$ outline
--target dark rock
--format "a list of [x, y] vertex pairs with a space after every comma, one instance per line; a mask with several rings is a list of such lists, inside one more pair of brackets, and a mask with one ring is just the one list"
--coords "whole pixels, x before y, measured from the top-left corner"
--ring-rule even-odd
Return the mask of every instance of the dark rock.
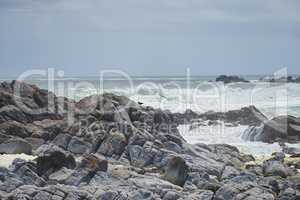
[[32, 151], [32, 147], [26, 140], [18, 138], [14, 138], [10, 139], [1, 144], [0, 145], [0, 153], [13, 154], [19, 154], [23, 153], [26, 154], [31, 155]]
[[37, 148], [37, 152], [39, 156], [36, 160], [37, 162], [37, 171], [39, 176], [47, 176], [59, 170], [63, 167], [69, 168], [71, 169], [75, 168], [76, 164], [74, 157], [70, 155], [63, 150], [56, 146], [42, 145], [38, 150]]
[[110, 156], [115, 155], [120, 156], [123, 152], [124, 151], [127, 144], [127, 140], [123, 133], [121, 133], [118, 131], [116, 131], [112, 130], [109, 135], [102, 143], [100, 147], [97, 152], [102, 154], [106, 156]]
[[82, 183], [88, 184], [97, 172], [100, 171], [106, 172], [108, 168], [108, 164], [107, 160], [103, 157], [99, 155], [93, 154], [87, 154], [89, 155], [85, 155], [80, 164], [70, 176], [65, 180], [65, 184], [70, 185], [78, 186]]
[[269, 200], [275, 200], [275, 194], [271, 191], [265, 188], [260, 186], [253, 182], [243, 182], [239, 183], [231, 182], [230, 183], [223, 185], [215, 194], [214, 200], [237, 200], [248, 199]]
[[261, 141], [269, 143], [280, 142], [284, 142], [295, 143], [299, 141], [300, 141], [300, 119], [290, 116], [280, 116], [274, 118], [270, 120], [265, 123], [262, 131], [257, 133], [253, 133], [254, 137], [256, 141]]
[[67, 150], [69, 143], [72, 137], [68, 134], [64, 133], [60, 133], [62, 134], [57, 135], [52, 142], [54, 144], [59, 147], [65, 149], [63, 150]]
[[216, 82], [224, 82], [225, 84], [237, 82], [242, 82], [246, 83], [250, 82], [246, 80], [237, 76], [229, 76], [225, 75], [221, 75], [216, 78]]
[[30, 117], [25, 115], [20, 109], [13, 105], [8, 105], [0, 108], [0, 123], [8, 121], [16, 121], [22, 123], [26, 123], [31, 122], [31, 118]]
[[183, 186], [186, 180], [188, 175], [189, 167], [186, 165], [185, 160], [180, 157], [172, 157], [174, 158], [170, 159], [168, 164], [165, 170], [164, 177], [164, 179], [176, 185]]
[[69, 151], [75, 154], [80, 154], [89, 153], [91, 151], [92, 145], [86, 142], [81, 139], [80, 139], [77, 137], [73, 137], [70, 141], [68, 145], [68, 151]]
[[25, 125], [15, 121], [8, 121], [10, 122], [1, 123], [0, 126], [0, 133], [7, 135], [20, 137], [23, 138], [28, 137], [30, 136], [30, 132], [27, 129]]

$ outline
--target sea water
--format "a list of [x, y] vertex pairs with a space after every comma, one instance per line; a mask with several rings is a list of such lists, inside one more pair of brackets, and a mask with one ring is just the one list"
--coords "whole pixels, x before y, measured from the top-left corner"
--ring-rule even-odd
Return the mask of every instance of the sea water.
[[[188, 109], [201, 113], [212, 111], [219, 111], [224, 112], [235, 109], [239, 109], [245, 106], [254, 105], [264, 114], [269, 118], [287, 114], [300, 117], [300, 84], [292, 83], [269, 83], [259, 81], [260, 76], [245, 76], [251, 83], [240, 83], [228, 84], [218, 83], [214, 82], [215, 76], [198, 76], [186, 77], [182, 76], [172, 77], [133, 77], [129, 78], [111, 77], [101, 79], [94, 77], [75, 77], [55, 79], [53, 83], [46, 79], [30, 79], [26, 81], [32, 83], [42, 88], [51, 90], [59, 96], [66, 96], [77, 101], [87, 96], [102, 93], [112, 93], [120, 95], [124, 95], [135, 101], [141, 102], [145, 106], [151, 106], [155, 108], [167, 109], [173, 112], [183, 112]], [[179, 126], [179, 130], [184, 138], [190, 143], [205, 143], [209, 144], [220, 143], [225, 143], [233, 145], [239, 148], [242, 152], [258, 155], [266, 155], [276, 151], [280, 151], [280, 146], [276, 143], [272, 144], [268, 144], [260, 142], [251, 142], [242, 140], [241, 136], [247, 126], [228, 127], [221, 123], [221, 124], [209, 126], [203, 126], [190, 130], [188, 125], [183, 125]], [[294, 144], [292, 145], [300, 148], [300, 144]]]

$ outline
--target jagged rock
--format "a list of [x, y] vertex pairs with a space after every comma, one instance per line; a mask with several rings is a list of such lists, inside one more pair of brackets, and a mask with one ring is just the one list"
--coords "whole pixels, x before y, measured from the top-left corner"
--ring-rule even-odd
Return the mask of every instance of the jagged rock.
[[214, 200], [237, 200], [248, 199], [269, 200], [275, 200], [275, 194], [271, 191], [265, 188], [260, 186], [253, 182], [249, 182], [247, 181], [245, 182], [231, 182], [224, 185], [215, 193]]
[[265, 176], [279, 176], [285, 178], [288, 176], [291, 176], [295, 174], [295, 171], [291, 168], [286, 165], [281, 161], [275, 160], [268, 160], [263, 163], [263, 172]]
[[49, 180], [55, 183], [59, 183], [63, 184], [67, 179], [68, 178], [71, 176], [74, 171], [74, 170], [66, 168], [67, 167], [62, 167], [61, 169], [53, 173], [49, 176]]
[[164, 179], [176, 185], [183, 186], [186, 180], [188, 175], [189, 167], [186, 165], [185, 160], [180, 157], [172, 157], [174, 158], [170, 159], [168, 164], [165, 170]]
[[32, 121], [30, 117], [25, 115], [20, 109], [13, 105], [8, 105], [0, 108], [0, 123], [10, 121], [16, 121], [22, 123], [27, 123]]
[[68, 134], [60, 133], [62, 134], [57, 135], [52, 142], [54, 144], [59, 147], [65, 149], [63, 150], [67, 150], [69, 143], [72, 137]]
[[23, 153], [26, 154], [31, 155], [32, 151], [32, 147], [26, 140], [19, 138], [13, 138], [6, 141], [1, 144], [0, 145], [0, 153], [13, 154], [19, 154]]
[[125, 136], [121, 132], [113, 130], [112, 130], [109, 135], [102, 143], [100, 147], [97, 152], [102, 154], [106, 156], [110, 156], [115, 155], [120, 156], [123, 152], [124, 151], [127, 144], [127, 140]]
[[37, 169], [38, 175], [43, 176], [48, 176], [52, 173], [57, 171], [64, 167], [71, 168], [69, 169], [75, 168], [76, 164], [74, 157], [65, 152], [64, 150], [56, 146], [47, 145], [43, 145], [38, 149], [37, 150], [37, 154], [40, 156], [36, 159], [37, 161]]
[[108, 167], [108, 163], [106, 159], [103, 157], [99, 155], [93, 154], [87, 154], [89, 155], [85, 155], [80, 164], [70, 176], [65, 180], [65, 184], [70, 185], [78, 186], [82, 183], [84, 183], [88, 184], [97, 172], [100, 171], [106, 172]]
[[73, 137], [70, 141], [68, 145], [68, 151], [69, 151], [75, 154], [80, 154], [89, 153], [91, 151], [92, 145], [86, 142], [81, 139], [80, 139], [77, 137]]
[[240, 173], [237, 169], [231, 166], [226, 166], [223, 171], [222, 174], [222, 175], [221, 179], [223, 180], [232, 178], [236, 176]]
[[247, 137], [246, 136], [244, 137], [249, 138], [251, 142], [252, 141], [260, 141], [268, 143], [280, 142], [297, 143], [300, 139], [300, 119], [292, 116], [279, 116], [265, 122], [263, 126], [259, 128], [255, 128], [255, 127], [250, 130], [247, 131]]
[[128, 148], [129, 157], [131, 165], [138, 167], [144, 167], [149, 165], [153, 163], [153, 160], [155, 156], [158, 151], [154, 148], [144, 148], [140, 146], [136, 145], [130, 145], [126, 148]]
[[0, 126], [0, 133], [7, 135], [20, 137], [23, 138], [28, 137], [30, 136], [30, 132], [27, 129], [25, 125], [15, 121], [7, 121], [9, 122], [1, 123]]

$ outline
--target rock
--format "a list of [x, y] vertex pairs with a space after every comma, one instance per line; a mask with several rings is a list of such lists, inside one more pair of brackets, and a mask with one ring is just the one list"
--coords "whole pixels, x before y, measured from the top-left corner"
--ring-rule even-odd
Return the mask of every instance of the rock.
[[225, 75], [221, 75], [216, 78], [216, 82], [224, 82], [225, 84], [237, 82], [242, 82], [246, 83], [250, 82], [246, 80], [237, 76], [229, 76]]
[[300, 141], [300, 119], [292, 116], [278, 116], [266, 122], [264, 125], [263, 131], [261, 132], [259, 136], [255, 136], [258, 138], [259, 141], [267, 142], [265, 143], [284, 142], [295, 143]]
[[23, 138], [28, 137], [30, 136], [30, 132], [27, 130], [26, 126], [18, 122], [14, 121], [8, 121], [10, 122], [1, 123], [0, 126], [0, 133], [7, 135], [20, 137]]
[[36, 138], [28, 137], [24, 139], [32, 146], [32, 150], [36, 150], [37, 149], [46, 142], [42, 139], [40, 138]]
[[188, 175], [189, 167], [186, 165], [185, 160], [180, 157], [172, 157], [174, 158], [170, 159], [168, 164], [165, 170], [164, 177], [164, 179], [176, 185], [183, 186], [186, 180]]
[[16, 121], [22, 123], [27, 123], [32, 121], [30, 117], [25, 115], [20, 109], [13, 105], [8, 105], [0, 108], [0, 123], [10, 121]]
[[287, 188], [280, 192], [279, 197], [278, 199], [281, 200], [296, 200], [300, 199], [300, 192], [294, 189], [289, 187], [290, 188]]
[[279, 176], [285, 178], [288, 176], [291, 176], [295, 174], [294, 170], [293, 170], [287, 166], [281, 161], [271, 159], [271, 160], [264, 161], [263, 166], [263, 172], [265, 176]]
[[65, 152], [64, 150], [56, 146], [46, 145], [42, 145], [38, 150], [37, 148], [37, 152], [40, 156], [36, 159], [37, 163], [37, 171], [39, 176], [46, 176], [46, 177], [55, 172], [59, 170], [63, 167], [69, 168], [71, 169], [75, 168], [76, 164], [74, 157]]
[[115, 155], [120, 156], [123, 152], [124, 151], [127, 144], [126, 136], [118, 131], [116, 131], [112, 130], [109, 135], [103, 142], [97, 152], [102, 154], [106, 156], [110, 156]]
[[57, 135], [52, 142], [54, 144], [59, 147], [65, 149], [63, 150], [67, 150], [69, 143], [72, 137], [68, 134], [64, 133], [60, 133], [62, 134]]
[[77, 166], [74, 172], [65, 180], [65, 184], [77, 186], [83, 183], [88, 184], [94, 176], [98, 171], [106, 172], [108, 168], [108, 161], [103, 157], [99, 155], [93, 154], [86, 154], [88, 155], [84, 155], [84, 157], [81, 162], [79, 166]]
[[206, 190], [203, 190], [199, 191], [195, 193], [193, 193], [187, 196], [187, 198], [181, 198], [178, 200], [213, 200], [214, 194], [212, 191]]
[[49, 176], [49, 180], [55, 183], [55, 182], [63, 184], [67, 179], [67, 178], [71, 176], [74, 171], [74, 170], [66, 168], [67, 167], [62, 167], [61, 169], [53, 173]]
[[68, 145], [68, 151], [69, 151], [75, 154], [80, 154], [89, 153], [91, 151], [92, 145], [86, 142], [85, 142], [77, 137], [73, 137], [70, 141]]
[[267, 117], [262, 113], [254, 106], [247, 106], [249, 107], [244, 107], [238, 110], [232, 110], [225, 112], [208, 112], [198, 115], [198, 118], [205, 120], [210, 120], [211, 123], [219, 120], [223, 121], [227, 123], [245, 125], [256, 126], [260, 126], [263, 122], [267, 120]]
[[144, 148], [140, 146], [136, 145], [130, 145], [126, 148], [128, 148], [129, 157], [131, 165], [135, 166], [136, 167], [145, 167], [149, 165], [153, 164], [153, 162], [154, 158], [158, 151], [154, 148]]
[[238, 170], [231, 166], [226, 166], [223, 171], [222, 174], [221, 180], [230, 179], [236, 176], [240, 173]]
[[239, 183], [233, 182], [231, 182], [224, 185], [215, 193], [214, 200], [238, 200], [247, 199], [268, 200], [275, 200], [275, 194], [271, 191], [265, 188], [260, 186], [253, 182], [243, 182]]
[[32, 146], [26, 141], [22, 139], [18, 138], [13, 138], [11, 139], [10, 139], [1, 144], [0, 145], [0, 153], [13, 154], [19, 154], [23, 153], [26, 154], [31, 155], [32, 151]]

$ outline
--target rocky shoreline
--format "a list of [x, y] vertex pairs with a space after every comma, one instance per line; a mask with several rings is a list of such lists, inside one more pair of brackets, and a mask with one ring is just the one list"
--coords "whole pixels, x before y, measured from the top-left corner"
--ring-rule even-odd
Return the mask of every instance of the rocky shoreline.
[[[176, 200], [208, 200], [277, 199], [284, 200], [300, 198], [300, 186], [299, 163], [286, 163], [287, 157], [283, 152], [277, 152], [264, 162], [257, 164], [253, 156], [243, 154], [235, 147], [225, 144], [208, 145], [204, 144], [189, 145], [180, 134], [176, 126], [182, 123], [190, 123], [202, 119], [214, 121], [221, 120], [232, 123], [245, 124], [255, 127], [260, 126], [262, 120], [269, 122], [254, 106], [224, 113], [217, 113], [213, 112], [202, 114], [189, 111], [182, 114], [143, 106], [125, 97], [109, 94], [90, 96], [83, 99], [78, 102], [62, 97], [58, 97], [50, 92], [22, 82], [14, 81], [10, 83], [4, 82], [0, 84], [0, 154], [19, 154], [24, 153], [35, 157], [31, 162], [20, 159], [15, 159], [9, 168], [0, 167], [0, 200], [35, 200], [39, 199], [68, 200], [127, 200], [151, 199]], [[293, 130], [287, 132], [295, 135], [299, 134], [297, 119], [291, 121]], [[264, 131], [273, 136], [271, 131]], [[278, 134], [274, 140], [282, 135]]]

